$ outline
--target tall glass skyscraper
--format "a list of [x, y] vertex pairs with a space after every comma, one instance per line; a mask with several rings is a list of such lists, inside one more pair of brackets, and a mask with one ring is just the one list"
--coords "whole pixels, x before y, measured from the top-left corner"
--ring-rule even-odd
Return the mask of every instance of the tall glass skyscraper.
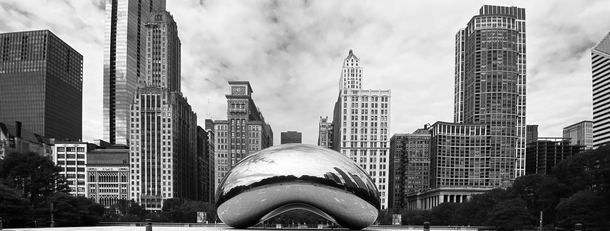
[[83, 56], [47, 29], [38, 31], [31, 31], [7, 33], [0, 34], [0, 122], [12, 124], [16, 121], [21, 121], [24, 129], [49, 138], [77, 140], [82, 139], [82, 90]]
[[165, 10], [165, 0], [107, 0], [105, 14], [104, 72], [103, 118], [104, 122], [104, 139], [113, 144], [128, 144], [129, 106], [132, 102], [137, 85], [146, 72], [145, 60], [146, 56], [146, 29], [144, 25], [148, 21], [150, 13], [155, 9]]
[[610, 142], [610, 96], [607, 94], [610, 93], [610, 84], [608, 84], [610, 80], [610, 32], [591, 50], [592, 62], [592, 74], [593, 96], [593, 147], [597, 148], [602, 145]]

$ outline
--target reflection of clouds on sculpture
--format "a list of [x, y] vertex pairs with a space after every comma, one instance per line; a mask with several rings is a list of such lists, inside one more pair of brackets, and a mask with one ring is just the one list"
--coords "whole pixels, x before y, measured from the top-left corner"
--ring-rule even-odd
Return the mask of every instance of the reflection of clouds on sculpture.
[[[219, 217], [230, 226], [243, 228], [254, 225], [264, 219], [268, 219], [288, 210], [297, 208], [313, 211], [346, 227], [355, 228], [363, 228], [375, 221], [380, 206], [379, 193], [370, 176], [354, 162], [345, 156], [332, 150], [312, 145], [294, 144], [287, 144], [268, 148], [245, 158], [229, 171], [219, 186], [217, 193], [217, 204]], [[247, 214], [243, 211], [252, 211]]]

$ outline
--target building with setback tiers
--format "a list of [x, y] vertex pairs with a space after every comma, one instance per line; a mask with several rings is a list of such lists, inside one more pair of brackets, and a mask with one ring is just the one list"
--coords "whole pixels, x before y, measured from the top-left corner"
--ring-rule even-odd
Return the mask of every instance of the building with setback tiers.
[[131, 198], [149, 210], [161, 210], [164, 199], [174, 198], [182, 200], [197, 200], [197, 190], [201, 188], [197, 176], [198, 171], [197, 140], [197, 117], [186, 99], [180, 91], [180, 41], [178, 35], [177, 26], [171, 14], [165, 10], [155, 9], [149, 13], [145, 24], [146, 58], [143, 62], [147, 69], [138, 81], [139, 88], [135, 91], [133, 101], [130, 108], [129, 132], [131, 177], [130, 184]]
[[24, 130], [49, 138], [77, 140], [82, 139], [82, 92], [83, 70], [83, 56], [51, 32], [47, 30], [35, 31], [13, 32], [0, 34], [0, 122], [9, 123], [16, 121], [22, 122]]
[[610, 142], [610, 85], [608, 84], [610, 80], [610, 31], [604, 38], [591, 49], [592, 69], [593, 110], [593, 146], [596, 148], [609, 142]]
[[130, 116], [130, 105], [133, 101], [135, 92], [141, 79], [146, 78], [147, 68], [147, 44], [147, 30], [144, 25], [150, 18], [150, 13], [154, 10], [165, 10], [166, 0], [108, 0], [105, 7], [104, 52], [103, 112], [104, 140], [114, 144], [129, 144]]
[[215, 143], [215, 165], [216, 169], [215, 174], [216, 179], [215, 181], [216, 189], [228, 171], [242, 159], [249, 155], [273, 145], [273, 132], [270, 125], [266, 121], [252, 98], [253, 89], [248, 81], [228, 81], [232, 92], [226, 95], [227, 101], [227, 120], [218, 120], [214, 121]]
[[333, 149], [349, 157], [366, 170], [373, 179], [381, 194], [381, 209], [387, 208], [388, 176], [389, 142], [390, 112], [390, 90], [362, 90], [362, 67], [359, 62], [359, 58], [350, 50], [348, 55], [344, 60], [339, 85], [339, 95], [334, 108], [333, 121]]
[[458, 31], [456, 38], [454, 123], [438, 122], [431, 127], [431, 143], [430, 184], [431, 190], [409, 197], [409, 207], [432, 208], [443, 202], [462, 202], [470, 195], [484, 192], [493, 188], [506, 187], [512, 180], [525, 174], [526, 111], [526, 89], [525, 8], [484, 5], [477, 14], [468, 22], [467, 27]]

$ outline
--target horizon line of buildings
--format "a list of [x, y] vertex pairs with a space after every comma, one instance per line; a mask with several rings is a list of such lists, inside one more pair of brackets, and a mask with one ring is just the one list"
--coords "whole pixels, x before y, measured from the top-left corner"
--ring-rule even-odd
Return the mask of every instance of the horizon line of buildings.
[[[216, 188], [228, 171], [245, 157], [273, 145], [273, 130], [252, 98], [253, 89], [249, 81], [229, 81], [230, 93], [226, 94], [227, 104], [227, 119], [216, 120], [206, 119], [203, 127], [198, 125], [197, 116], [181, 91], [181, 44], [176, 23], [170, 13], [165, 10], [166, 0], [106, 1], [104, 56], [104, 139], [92, 143], [82, 142], [82, 56], [48, 30], [0, 33], [0, 82], [0, 99], [0, 158], [10, 151], [26, 152], [33, 151], [52, 158], [62, 168], [74, 195], [89, 197], [107, 207], [121, 199], [135, 200], [149, 210], [160, 210], [165, 199], [199, 200], [213, 202]], [[509, 185], [515, 179], [526, 174], [546, 173], [559, 161], [584, 150], [591, 149], [610, 142], [610, 117], [607, 112], [610, 72], [610, 33], [592, 49], [593, 85], [593, 120], [579, 122], [565, 127], [561, 138], [537, 137], [537, 125], [526, 125], [525, 105], [526, 91], [525, 8], [484, 5], [480, 10], [455, 37], [455, 72], [454, 121], [428, 124], [412, 133], [390, 133], [391, 90], [363, 90], [363, 69], [358, 58], [351, 49], [342, 64], [337, 100], [333, 109], [332, 122], [326, 117], [319, 117], [318, 145], [333, 149], [351, 159], [372, 177], [380, 193], [382, 209], [400, 207], [429, 209], [443, 202], [463, 202], [471, 195]], [[282, 143], [301, 143], [301, 134], [293, 130], [281, 133]]]

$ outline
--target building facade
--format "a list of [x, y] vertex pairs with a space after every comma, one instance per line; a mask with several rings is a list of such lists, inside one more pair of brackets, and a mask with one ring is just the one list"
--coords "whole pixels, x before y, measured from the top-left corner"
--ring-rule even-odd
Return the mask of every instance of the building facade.
[[389, 139], [390, 115], [390, 102], [391, 94], [390, 90], [362, 90], [362, 68], [359, 64], [359, 58], [350, 50], [348, 56], [344, 59], [339, 86], [340, 93], [334, 108], [333, 123], [333, 149], [349, 157], [362, 167], [373, 179], [381, 194], [381, 203], [382, 209], [387, 208], [388, 182]]
[[320, 146], [333, 149], [332, 148], [333, 128], [333, 124], [328, 119], [328, 117], [320, 117], [319, 127], [318, 140], [318, 146]]
[[302, 134], [301, 132], [293, 131], [289, 131], [285, 132], [281, 132], [281, 144], [296, 143], [302, 143]]
[[503, 155], [512, 156], [513, 160], [511, 178], [516, 178], [525, 174], [526, 114], [526, 43], [525, 8], [484, 5], [480, 10], [468, 23], [466, 28], [460, 29], [456, 35], [455, 95], [454, 118], [455, 123], [485, 124], [490, 126], [489, 134], [493, 136], [495, 140], [503, 145], [502, 150], [498, 150]]
[[530, 144], [528, 143], [534, 142], [538, 140], [538, 129], [539, 125], [527, 125], [526, 128], [526, 143]]
[[87, 197], [102, 205], [107, 208], [115, 204], [120, 200], [130, 200], [130, 190], [129, 148], [123, 145], [109, 146], [111, 145], [102, 146], [98, 145], [95, 149], [91, 150], [87, 153], [86, 172]]
[[56, 141], [53, 147], [53, 160], [55, 164], [61, 168], [60, 174], [64, 176], [67, 185], [69, 186], [71, 195], [76, 196], [88, 197], [86, 163], [87, 165], [87, 153], [91, 150], [95, 148], [94, 145], [85, 142], [71, 141]]
[[89, 198], [107, 208], [115, 204], [120, 200], [129, 200], [129, 150], [127, 146], [113, 146], [101, 141], [95, 144], [75, 141], [55, 141], [53, 145], [53, 162], [62, 169], [60, 174], [64, 175], [67, 184], [71, 190], [70, 194], [74, 196], [80, 196]]
[[146, 64], [147, 56], [147, 30], [144, 24], [150, 19], [150, 13], [154, 10], [165, 10], [165, 0], [115, 0], [106, 2], [105, 11], [104, 47], [103, 120], [104, 140], [114, 144], [129, 144], [129, 135], [130, 105], [133, 101], [135, 92], [141, 79], [146, 78], [147, 68]]
[[514, 157], [506, 149], [513, 150], [512, 147], [506, 145], [502, 146], [497, 143], [498, 138], [490, 134], [490, 126], [483, 124], [450, 123], [438, 121], [431, 126], [430, 155], [430, 190], [424, 192], [407, 195], [407, 207], [411, 209], [430, 209], [444, 202], [462, 203], [475, 194], [481, 194], [493, 188], [507, 187], [512, 177], [514, 166]]
[[28, 131], [22, 128], [21, 122], [16, 121], [14, 125], [5, 124], [0, 122], [0, 159], [4, 159], [5, 156], [13, 152], [24, 153], [33, 152], [42, 156], [51, 157], [52, 153], [52, 147], [51, 140], [37, 134]]
[[215, 141], [216, 160], [215, 183], [216, 187], [220, 184], [226, 173], [242, 159], [249, 155], [273, 145], [273, 132], [270, 125], [266, 123], [264, 118], [252, 98], [253, 89], [248, 81], [228, 81], [232, 92], [226, 95], [227, 101], [227, 120], [220, 120], [214, 121]]
[[389, 184], [389, 208], [406, 208], [408, 203], [407, 196], [416, 193], [423, 192], [429, 189], [430, 175], [430, 133], [427, 126], [423, 127], [410, 134], [394, 134], [390, 140]]
[[582, 121], [563, 128], [563, 138], [570, 138], [570, 145], [580, 145], [585, 146], [585, 149], [588, 150], [593, 149], [593, 121]]
[[197, 185], [196, 177], [197, 171], [197, 117], [185, 98], [178, 92], [171, 92], [165, 88], [155, 87], [139, 88], [131, 108], [130, 167], [132, 176], [130, 185], [133, 199], [138, 202], [148, 210], [161, 210], [163, 200], [171, 198], [195, 200]]
[[610, 73], [608, 70], [608, 65], [610, 65], [610, 32], [604, 38], [591, 49], [592, 69], [592, 87], [593, 109], [593, 146], [596, 148], [609, 142], [610, 142], [610, 96], [608, 96], [610, 89], [609, 85], [607, 84], [610, 79]]
[[82, 92], [83, 70], [83, 56], [47, 29], [39, 31], [30, 31], [6, 33], [0, 34], [0, 122], [9, 123], [16, 121], [22, 121], [24, 129], [48, 138], [78, 140], [82, 139]]
[[[215, 202], [214, 198], [215, 192], [214, 179], [214, 154], [213, 150], [214, 144], [214, 134], [213, 130], [209, 129], [205, 129], [199, 126], [197, 128], [197, 178], [198, 186], [196, 195], [198, 201], [202, 201], [211, 203]], [[208, 121], [206, 120], [206, 126]]]
[[541, 137], [536, 141], [528, 143], [526, 155], [526, 174], [551, 174], [554, 167], [560, 162], [568, 158], [585, 150], [586, 146], [584, 145], [577, 145], [571, 144], [571, 139], [564, 137]]

